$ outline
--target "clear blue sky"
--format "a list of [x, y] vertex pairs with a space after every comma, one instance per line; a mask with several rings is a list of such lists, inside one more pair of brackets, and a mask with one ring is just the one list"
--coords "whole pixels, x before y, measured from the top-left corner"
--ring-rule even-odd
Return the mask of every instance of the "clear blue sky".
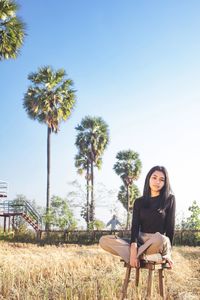
[[[27, 37], [18, 59], [1, 62], [0, 83], [1, 119], [0, 117], [1, 165], [0, 179], [9, 181], [9, 198], [13, 199], [17, 194], [24, 194], [30, 199], [35, 199], [38, 204], [45, 205], [46, 181], [46, 126], [29, 119], [22, 106], [22, 100], [29, 84], [27, 77], [30, 72], [37, 71], [38, 67], [49, 65], [56, 69], [62, 67], [74, 81], [77, 92], [77, 102], [76, 107], [70, 119], [62, 124], [60, 132], [52, 137], [52, 168], [51, 193], [65, 197], [70, 190], [68, 182], [76, 179], [84, 181], [76, 173], [74, 165], [74, 157], [77, 152], [74, 143], [76, 134], [75, 127], [85, 115], [100, 116], [108, 123], [110, 131], [110, 143], [105, 153], [102, 170], [96, 174], [96, 182], [103, 182], [108, 188], [117, 190], [122, 182], [112, 170], [116, 154], [120, 150], [133, 149], [139, 153], [143, 164], [142, 173], [137, 185], [142, 189], [145, 175], [152, 166], [159, 164], [164, 165], [168, 169], [173, 190], [176, 196], [178, 212], [185, 211], [194, 199], [199, 202], [200, 134], [200, 22], [199, 14], [200, 2], [192, 0], [144, 1], [128, 0], [124, 1], [114, 0], [78, 0], [70, 1], [62, 0], [52, 1], [30, 0], [24, 1], [20, 0], [21, 7], [19, 14], [27, 24]], [[102, 210], [98, 210], [97, 218], [102, 219], [110, 217]]]

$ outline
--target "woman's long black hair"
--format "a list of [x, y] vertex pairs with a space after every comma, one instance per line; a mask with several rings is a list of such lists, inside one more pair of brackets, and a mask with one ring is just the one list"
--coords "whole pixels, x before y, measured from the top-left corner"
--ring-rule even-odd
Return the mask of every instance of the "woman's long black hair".
[[156, 166], [152, 168], [151, 168], [146, 177], [144, 186], [143, 193], [144, 205], [147, 206], [149, 201], [148, 201], [151, 196], [151, 191], [150, 187], [149, 182], [151, 176], [155, 171], [159, 171], [163, 173], [165, 177], [165, 182], [163, 187], [160, 192], [161, 201], [160, 202], [160, 208], [163, 209], [165, 205], [166, 201], [171, 193], [171, 188], [170, 186], [168, 173], [165, 167], [161, 166]]

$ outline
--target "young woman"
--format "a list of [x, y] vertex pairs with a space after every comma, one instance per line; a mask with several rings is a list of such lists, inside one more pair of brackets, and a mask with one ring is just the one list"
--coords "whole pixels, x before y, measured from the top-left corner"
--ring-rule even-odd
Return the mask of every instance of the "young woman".
[[[102, 236], [99, 242], [101, 247], [105, 250], [115, 255], [119, 255], [128, 263], [133, 267], [139, 267], [139, 258], [143, 255], [151, 256], [151, 260], [161, 260], [165, 259], [170, 265], [172, 267], [173, 263], [171, 257], [171, 247], [174, 235], [175, 217], [175, 197], [172, 195], [167, 171], [163, 166], [155, 166], [147, 174], [144, 185], [143, 196], [135, 200], [133, 210], [131, 233], [131, 241], [128, 243], [122, 239], [112, 235]], [[157, 253], [160, 255], [155, 256]]]

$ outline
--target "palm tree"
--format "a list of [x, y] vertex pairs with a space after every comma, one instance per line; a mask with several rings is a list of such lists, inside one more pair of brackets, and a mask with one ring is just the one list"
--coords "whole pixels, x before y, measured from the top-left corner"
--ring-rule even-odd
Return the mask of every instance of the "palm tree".
[[16, 58], [23, 43], [25, 35], [25, 25], [20, 18], [16, 16], [16, 13], [19, 8], [19, 6], [15, 1], [11, 0], [0, 0], [0, 60], [12, 58]]
[[[132, 210], [135, 199], [139, 197], [140, 196], [140, 192], [137, 186], [133, 183], [133, 184], [129, 186], [129, 206], [129, 210]], [[122, 204], [124, 208], [128, 211], [128, 204], [127, 197], [128, 199], [127, 190], [126, 186], [122, 185], [121, 184], [118, 194], [118, 199]]]
[[126, 150], [128, 151], [121, 151], [117, 153], [116, 158], [118, 160], [115, 164], [113, 168], [115, 170], [116, 174], [120, 176], [126, 189], [127, 201], [127, 216], [126, 229], [128, 229], [130, 224], [130, 188], [133, 184], [133, 181], [138, 179], [141, 172], [141, 168], [142, 166], [141, 162], [139, 158], [139, 154], [138, 153], [131, 150]]
[[[94, 222], [95, 209], [94, 200], [94, 167], [101, 168], [102, 162], [102, 156], [107, 146], [109, 141], [109, 137], [108, 126], [102, 118], [98, 117], [94, 117], [86, 116], [76, 128], [78, 132], [76, 139], [75, 145], [77, 146], [79, 152], [77, 157], [84, 159], [84, 164], [82, 164], [83, 170], [87, 171], [86, 172], [87, 187], [88, 189], [90, 183], [90, 202], [89, 207], [90, 205], [89, 213], [87, 212], [89, 216], [89, 221]], [[89, 192], [87, 192], [87, 193], [89, 197]], [[75, 164], [78, 166], [78, 163]], [[87, 202], [88, 204], [88, 197]]]
[[[66, 72], [62, 69], [55, 71], [49, 66], [43, 67], [39, 68], [38, 72], [29, 74], [28, 77], [32, 84], [28, 89], [24, 97], [23, 101], [23, 105], [28, 115], [31, 119], [36, 120], [47, 125], [47, 182], [46, 205], [46, 210], [47, 216], [49, 211], [50, 191], [50, 141], [52, 132], [56, 133], [58, 132], [60, 123], [67, 120], [71, 114], [73, 108], [75, 103], [75, 92], [72, 88], [73, 83], [71, 79], [66, 78]], [[46, 222], [46, 229], [48, 229], [48, 225]]]

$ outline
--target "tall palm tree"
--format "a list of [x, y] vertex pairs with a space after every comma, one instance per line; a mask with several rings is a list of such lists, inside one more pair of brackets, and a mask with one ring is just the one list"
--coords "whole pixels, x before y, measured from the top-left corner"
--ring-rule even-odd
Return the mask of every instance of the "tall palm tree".
[[[79, 152], [75, 157], [75, 167], [77, 168], [78, 174], [83, 175], [81, 174], [85, 173], [86, 185], [86, 204], [85, 202], [82, 208], [82, 216], [85, 220], [87, 224], [87, 229], [91, 228], [90, 227], [90, 219], [91, 221], [90, 212], [91, 208], [90, 199], [90, 194], [91, 188], [90, 184], [91, 180], [90, 167], [90, 162], [88, 157], [83, 153]], [[97, 167], [99, 170], [102, 164], [102, 160], [103, 159], [99, 158], [95, 166], [97, 166]]]
[[84, 169], [88, 171], [86, 177], [88, 181], [87, 183], [87, 187], [90, 182], [90, 200], [89, 221], [92, 222], [94, 221], [95, 210], [94, 197], [94, 167], [101, 168], [102, 162], [102, 156], [108, 144], [109, 140], [109, 135], [108, 126], [102, 118], [98, 117], [94, 117], [86, 116], [76, 128], [78, 132], [76, 139], [75, 145], [77, 146], [79, 153], [78, 155], [85, 158]]
[[142, 164], [138, 153], [131, 150], [126, 150], [128, 151], [121, 151], [117, 153], [116, 158], [118, 160], [114, 165], [113, 169], [115, 170], [116, 174], [120, 176], [126, 189], [127, 201], [127, 216], [126, 229], [128, 229], [130, 224], [130, 188], [133, 184], [133, 180], [134, 181], [138, 179], [141, 172], [141, 170]]
[[[49, 211], [50, 191], [50, 146], [51, 134], [52, 132], [56, 133], [58, 132], [60, 123], [67, 120], [71, 114], [73, 108], [75, 103], [75, 92], [72, 88], [73, 83], [71, 79], [67, 78], [64, 70], [62, 69], [55, 71], [49, 66], [39, 68], [38, 72], [32, 73], [28, 75], [28, 79], [31, 81], [32, 85], [30, 86], [25, 94], [23, 101], [23, 105], [28, 115], [31, 119], [36, 120], [47, 125], [47, 182], [46, 205], [46, 210], [47, 216]], [[46, 229], [48, 229], [48, 224], [46, 224]]]
[[0, 0], [0, 60], [12, 58], [16, 58], [23, 43], [25, 35], [25, 24], [20, 18], [16, 16], [16, 12], [18, 11], [19, 7], [19, 6], [15, 1], [11, 0]]
[[87, 229], [89, 229], [89, 192], [90, 177], [89, 168], [89, 161], [86, 155], [83, 154], [85, 153], [81, 153], [79, 152], [75, 157], [75, 166], [78, 170], [78, 172], [81, 176], [84, 172], [85, 170], [86, 174], [85, 176], [86, 180], [86, 203], [83, 208], [83, 214], [82, 214], [87, 224]]

